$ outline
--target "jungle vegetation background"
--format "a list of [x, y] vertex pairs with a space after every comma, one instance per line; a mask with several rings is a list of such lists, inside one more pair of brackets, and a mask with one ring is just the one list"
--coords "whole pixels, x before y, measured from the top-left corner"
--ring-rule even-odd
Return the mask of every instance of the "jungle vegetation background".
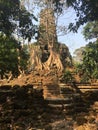
[[[4, 77], [9, 78], [9, 76], [10, 72], [12, 76], [15, 77], [19, 76], [21, 73], [25, 73], [27, 71], [29, 62], [28, 63], [29, 56], [28, 45], [23, 45], [24, 41], [27, 40], [29, 44], [32, 38], [38, 38], [38, 35], [39, 29], [37, 25], [35, 25], [33, 21], [37, 21], [37, 19], [33, 11], [32, 12], [28, 11], [23, 3], [23, 1], [17, 0], [0, 0], [0, 73], [1, 79], [6, 78]], [[65, 8], [65, 3], [67, 8], [71, 7], [72, 8], [74, 9], [76, 13], [77, 19], [75, 19], [75, 23], [70, 23], [68, 27], [67, 28], [68, 31], [73, 31], [75, 34], [81, 25], [86, 24], [84, 28], [83, 35], [84, 35], [86, 40], [89, 39], [96, 38], [95, 42], [91, 42], [87, 44], [82, 54], [82, 62], [80, 63], [75, 63], [77, 70], [81, 77], [85, 77], [82, 79], [84, 80], [86, 76], [86, 80], [91, 79], [98, 79], [98, 57], [97, 59], [98, 53], [98, 1], [96, 0], [45, 0], [41, 1], [37, 0], [35, 4], [35, 0], [32, 0], [32, 4], [41, 5], [46, 7], [50, 2], [54, 9], [54, 11], [58, 14], [62, 14]]]

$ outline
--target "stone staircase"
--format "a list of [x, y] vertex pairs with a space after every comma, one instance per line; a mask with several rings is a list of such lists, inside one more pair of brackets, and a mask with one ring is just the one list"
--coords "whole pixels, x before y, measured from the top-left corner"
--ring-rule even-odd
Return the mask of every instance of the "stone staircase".
[[19, 127], [19, 129], [23, 130], [27, 128], [26, 123], [28, 126], [30, 121], [30, 125], [35, 128], [35, 130], [40, 128], [40, 130], [50, 125], [48, 124], [56, 120], [66, 119], [71, 120], [74, 116], [74, 120], [78, 114], [77, 122], [80, 118], [80, 120], [84, 120], [84, 116], [85, 114], [93, 112], [98, 113], [98, 91], [97, 86], [96, 86], [92, 88], [92, 87], [88, 85], [84, 86], [79, 84], [77, 88], [70, 85], [63, 84], [55, 85], [50, 84], [50, 87], [49, 85], [44, 88], [44, 92], [40, 84], [35, 84], [34, 86], [32, 85], [28, 85], [20, 87], [17, 85], [12, 87], [7, 85], [3, 86], [0, 87], [0, 130], [6, 130], [14, 128]]
[[46, 98], [53, 99], [60, 98], [61, 97], [60, 94], [60, 89], [58, 85], [59, 84], [50, 84], [52, 83], [45, 85], [43, 87], [43, 93], [44, 99], [48, 99]]
[[[57, 109], [64, 112], [66, 114], [72, 114], [74, 111], [74, 99], [73, 95], [74, 91], [71, 89], [68, 88], [70, 87], [62, 87], [61, 89], [60, 87], [59, 94], [58, 93], [55, 94], [58, 94], [55, 98], [54, 95], [52, 98], [52, 96], [50, 97], [46, 96], [48, 97], [44, 99], [48, 102], [48, 106], [53, 107], [51, 108]], [[54, 91], [52, 86], [52, 90], [50, 90], [46, 91], [50, 93], [52, 91]]]
[[[51, 91], [48, 86], [47, 90], [48, 88], [47, 92], [49, 92], [49, 94], [47, 94], [48, 96], [44, 99], [49, 103], [47, 104], [53, 108], [58, 109], [60, 109], [62, 111], [63, 111], [67, 114], [74, 114], [83, 112], [82, 113], [86, 112], [85, 113], [89, 111], [93, 111], [91, 110], [98, 112], [98, 97], [97, 95], [98, 87], [94, 86], [96, 87], [89, 86], [88, 84], [85, 86], [79, 84], [77, 87], [78, 88], [74, 88], [70, 85], [62, 84], [60, 84], [60, 90], [59, 88], [60, 93], [55, 93], [55, 96], [57, 97], [52, 97], [52, 95], [49, 97], [48, 97], [51, 92], [54, 91], [55, 91], [52, 85]], [[91, 98], [91, 100], [89, 100], [90, 96], [89, 94], [89, 97], [86, 97], [86, 92], [91, 93], [92, 93], [96, 92], [96, 96], [94, 98], [94, 94]]]

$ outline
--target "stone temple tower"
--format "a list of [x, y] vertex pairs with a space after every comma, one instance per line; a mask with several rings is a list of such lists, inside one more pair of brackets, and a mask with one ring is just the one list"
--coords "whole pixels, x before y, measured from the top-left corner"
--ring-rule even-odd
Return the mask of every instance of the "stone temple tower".
[[43, 9], [40, 14], [40, 22], [39, 37], [38, 42], [39, 42], [42, 48], [46, 48], [45, 47], [49, 49], [49, 45], [50, 46], [54, 47], [55, 45], [56, 43], [57, 45], [57, 41], [56, 28], [55, 19], [53, 9], [51, 8], [45, 8], [47, 9]]

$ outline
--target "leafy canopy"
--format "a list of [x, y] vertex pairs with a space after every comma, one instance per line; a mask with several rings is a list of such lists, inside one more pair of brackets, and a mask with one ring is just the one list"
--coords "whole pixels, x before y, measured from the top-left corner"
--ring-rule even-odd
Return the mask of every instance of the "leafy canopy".
[[25, 7], [23, 6], [21, 6], [20, 0], [0, 0], [0, 32], [4, 33], [5, 34], [10, 36], [11, 35], [14, 33], [19, 36], [23, 37], [25, 39], [31, 40], [31, 39], [35, 34], [37, 31], [37, 27], [33, 24], [32, 19], [37, 20], [34, 15], [27, 11]]
[[88, 40], [89, 38], [89, 40], [93, 38], [98, 38], [98, 21], [93, 21], [95, 22], [88, 22], [84, 28], [83, 30], [83, 34], [86, 40]]
[[7, 73], [12, 72], [13, 75], [17, 75], [19, 71], [18, 70], [18, 54], [17, 49], [19, 48], [19, 44], [18, 46], [17, 41], [14, 40], [16, 39], [2, 35], [0, 35], [0, 74], [3, 79], [3, 76]]
[[28, 64], [29, 54], [26, 47], [23, 48], [22, 49], [20, 45], [13, 37], [9, 37], [5, 35], [0, 34], [0, 74], [2, 79], [6, 74], [7, 74], [11, 73], [13, 76], [14, 77], [18, 76], [20, 72], [19, 68], [20, 66], [21, 71], [26, 71]]
[[69, 25], [69, 29], [75, 31], [73, 32], [77, 32], [78, 28], [85, 23], [89, 22], [90, 21], [94, 21], [98, 20], [98, 0], [62, 0], [64, 1], [60, 0], [54, 0], [54, 2], [57, 8], [59, 8], [59, 10], [63, 10], [64, 8], [64, 6], [59, 6], [60, 1], [63, 5], [66, 3], [68, 7], [71, 7], [75, 10], [77, 18], [75, 19], [75, 23], [70, 23]]
[[90, 42], [90, 43], [86, 45], [85, 50], [83, 53], [83, 63], [80, 65], [79, 66], [80, 70], [79, 68], [79, 73], [80, 73], [83, 80], [84, 80], [88, 79], [86, 80], [93, 79], [98, 79], [98, 57], [97, 59], [98, 55], [98, 40], [95, 42]]
[[69, 29], [70, 27], [70, 30], [78, 31], [76, 30], [81, 26], [79, 25], [84, 25], [82, 24], [86, 23], [90, 21], [94, 21], [98, 20], [98, 0], [67, 0], [68, 7], [69, 6], [71, 6], [75, 11], [77, 16], [76, 23], [75, 24], [71, 23], [70, 24]]

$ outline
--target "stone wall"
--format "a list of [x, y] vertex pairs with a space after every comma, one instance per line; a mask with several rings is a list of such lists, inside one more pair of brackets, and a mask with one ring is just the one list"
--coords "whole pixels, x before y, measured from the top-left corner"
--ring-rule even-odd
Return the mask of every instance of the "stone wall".
[[55, 19], [53, 10], [48, 8], [49, 9], [44, 9], [41, 11], [40, 18], [40, 28], [39, 32], [40, 36], [39, 34], [39, 39], [38, 40], [42, 47], [43, 46], [48, 45], [50, 43], [56, 44], [54, 43], [57, 42], [56, 29]]
[[16, 85], [12, 87], [7, 85], [5, 85], [0, 87], [0, 130], [9, 130], [7, 129], [14, 130], [22, 130], [27, 129], [27, 127], [33, 126], [31, 127], [36, 127], [36, 124], [39, 124], [40, 127], [40, 118], [41, 116], [44, 112], [44, 108], [46, 108], [46, 101], [44, 101], [43, 94], [43, 90], [41, 89], [34, 89], [32, 85], [28, 85], [20, 87], [21, 86]]

